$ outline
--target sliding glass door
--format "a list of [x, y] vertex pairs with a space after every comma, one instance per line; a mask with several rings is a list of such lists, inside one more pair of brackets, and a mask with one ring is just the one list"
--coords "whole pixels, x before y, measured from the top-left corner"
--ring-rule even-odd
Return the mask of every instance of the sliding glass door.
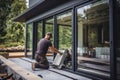
[[57, 30], [58, 34], [57, 32], [58, 36], [58, 46], [59, 50], [64, 52], [64, 50], [68, 49], [69, 51], [69, 53], [65, 61], [64, 62], [64, 67], [68, 68], [72, 68], [72, 58], [71, 60], [72, 56], [72, 11], [69, 11], [65, 12], [61, 14], [57, 15], [57, 25], [58, 29], [57, 27], [58, 31]]
[[96, 2], [85, 6], [77, 8], [77, 31], [78, 29], [77, 37], [78, 35], [77, 42], [77, 68], [78, 72], [80, 70], [97, 74], [102, 75], [109, 77], [110, 69], [110, 49], [109, 38], [110, 34], [109, 29], [109, 4], [108, 0], [100, 0]]

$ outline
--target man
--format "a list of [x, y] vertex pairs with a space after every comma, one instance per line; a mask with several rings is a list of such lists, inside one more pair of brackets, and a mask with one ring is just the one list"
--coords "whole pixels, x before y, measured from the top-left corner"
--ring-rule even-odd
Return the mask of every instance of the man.
[[44, 38], [41, 39], [38, 43], [36, 54], [35, 59], [37, 62], [38, 63], [32, 63], [32, 70], [35, 70], [35, 68], [39, 68], [48, 69], [49, 67], [49, 63], [46, 57], [46, 54], [49, 48], [51, 51], [52, 51], [56, 53], [63, 54], [61, 53], [57, 50], [57, 49], [53, 47], [51, 41], [50, 40], [52, 37], [52, 33], [51, 32], [47, 32]]

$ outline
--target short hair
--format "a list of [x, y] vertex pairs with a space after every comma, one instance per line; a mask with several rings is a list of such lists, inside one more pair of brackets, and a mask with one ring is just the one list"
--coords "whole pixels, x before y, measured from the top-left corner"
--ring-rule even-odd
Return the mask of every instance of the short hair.
[[52, 33], [51, 32], [47, 32], [46, 35], [49, 35], [52, 39]]

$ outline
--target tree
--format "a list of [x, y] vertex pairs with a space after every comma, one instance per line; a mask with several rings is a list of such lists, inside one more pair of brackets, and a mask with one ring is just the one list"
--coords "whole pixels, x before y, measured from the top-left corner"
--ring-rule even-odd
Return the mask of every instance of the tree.
[[6, 25], [7, 16], [9, 15], [9, 12], [11, 8], [11, 4], [13, 3], [13, 0], [0, 0], [0, 42], [4, 42], [4, 38], [6, 37], [4, 37], [6, 34], [6, 30], [5, 30], [7, 26]]
[[9, 38], [9, 40], [13, 42], [13, 41], [18, 42], [23, 42], [24, 40], [24, 28], [25, 24], [24, 23], [14, 22], [13, 21], [14, 18], [20, 14], [27, 8], [26, 3], [26, 1], [24, 0], [14, 0], [12, 5], [11, 6], [11, 10], [9, 16], [7, 18], [7, 30], [6, 28], [7, 32], [7, 36], [6, 34], [7, 38]]

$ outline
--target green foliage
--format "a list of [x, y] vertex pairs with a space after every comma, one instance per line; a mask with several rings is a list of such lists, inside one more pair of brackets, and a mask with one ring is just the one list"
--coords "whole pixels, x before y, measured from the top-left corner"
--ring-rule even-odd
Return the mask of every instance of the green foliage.
[[72, 27], [68, 26], [70, 27], [66, 26], [59, 26], [59, 47], [60, 49], [64, 49], [71, 48], [72, 42]]
[[27, 37], [26, 35], [27, 39], [27, 48], [30, 48], [31, 50], [32, 46], [32, 36], [33, 32], [32, 34], [33, 27], [32, 25], [34, 25], [32, 23], [28, 25], [27, 30], [28, 30], [27, 33]]
[[[0, 27], [0, 43], [4, 43], [8, 42], [9, 44], [6, 45], [11, 46], [12, 46], [11, 44], [12, 42], [19, 43], [20, 41], [21, 45], [24, 41], [24, 31], [25, 25], [24, 23], [14, 22], [13, 19], [20, 14], [27, 8], [26, 5], [26, 0], [7, 0], [3, 0], [2, 3], [0, 2], [0, 14], [1, 12], [0, 17], [0, 24], [1, 22]], [[5, 5], [7, 6], [4, 6], [1, 8], [2, 5]], [[8, 3], [6, 2], [8, 1]]]
[[7, 16], [8, 16], [11, 9], [11, 5], [13, 2], [13, 0], [0, 0], [0, 35], [1, 39], [0, 37], [0, 42], [4, 42], [3, 38], [6, 38], [4, 37], [6, 34], [6, 30], [5, 30], [7, 26], [6, 24]]
[[42, 37], [42, 23], [40, 21], [38, 24], [38, 36], [37, 43]]
[[0, 44], [0, 48], [8, 47], [12, 47], [10, 46], [15, 47], [21, 45], [22, 45], [23, 47], [24, 43], [16, 42], [12, 42], [8, 43], [10, 42], [6, 42], [2, 44]]
[[25, 0], [22, 1], [18, 0], [14, 0], [13, 4], [11, 6], [11, 11], [7, 19], [7, 35], [6, 36], [12, 41], [19, 42], [23, 42], [24, 38], [24, 25], [25, 27], [24, 23], [14, 22], [11, 20], [14, 18], [24, 11], [26, 9], [26, 5], [25, 2], [26, 4]]

